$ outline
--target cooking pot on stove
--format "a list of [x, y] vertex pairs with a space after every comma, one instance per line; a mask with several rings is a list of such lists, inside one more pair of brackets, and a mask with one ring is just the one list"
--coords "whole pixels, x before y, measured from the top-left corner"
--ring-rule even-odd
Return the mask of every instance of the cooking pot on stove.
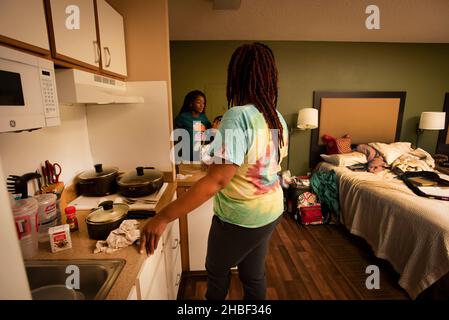
[[77, 177], [78, 181], [77, 185], [78, 193], [84, 196], [90, 196], [95, 197], [104, 196], [116, 193], [117, 189], [116, 179], [118, 175], [118, 168], [114, 167], [103, 167], [102, 164], [96, 164], [94, 170], [84, 171]]
[[129, 206], [125, 204], [121, 203], [114, 203], [110, 201], [105, 201], [99, 204], [99, 207], [90, 213], [86, 218], [86, 223], [88, 231], [89, 237], [96, 240], [106, 240], [111, 231], [117, 229], [127, 216], [129, 210]]
[[137, 197], [141, 197], [149, 195], [159, 190], [162, 186], [164, 181], [162, 172], [151, 167], [137, 167], [135, 171], [129, 172], [117, 177], [118, 192], [123, 196], [133, 198]]

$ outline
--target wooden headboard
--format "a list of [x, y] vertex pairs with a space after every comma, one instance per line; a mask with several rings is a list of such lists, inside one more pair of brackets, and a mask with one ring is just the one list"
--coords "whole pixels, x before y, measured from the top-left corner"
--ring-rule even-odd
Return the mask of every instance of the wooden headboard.
[[443, 110], [446, 114], [445, 129], [440, 131], [439, 134], [436, 153], [440, 154], [444, 154], [449, 155], [449, 128], [448, 130], [449, 122], [449, 93], [445, 93], [445, 98]]
[[314, 91], [313, 107], [319, 110], [319, 128], [312, 130], [311, 136], [310, 159], [310, 167], [313, 168], [318, 162], [322, 161], [320, 155], [325, 153], [325, 146], [320, 138], [325, 134], [331, 135], [336, 138], [349, 134], [351, 137], [353, 145], [372, 142], [381, 142], [388, 143], [399, 141], [401, 131], [404, 108], [405, 104], [406, 92], [346, 92]]

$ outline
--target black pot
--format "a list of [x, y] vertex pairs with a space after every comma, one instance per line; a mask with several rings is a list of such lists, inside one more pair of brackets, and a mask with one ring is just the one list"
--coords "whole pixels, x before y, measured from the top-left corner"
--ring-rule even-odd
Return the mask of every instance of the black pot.
[[146, 196], [152, 194], [160, 189], [164, 183], [163, 174], [161, 171], [156, 170], [152, 167], [137, 167], [136, 170], [117, 177], [118, 192], [123, 196], [133, 198]]
[[113, 201], [105, 201], [99, 204], [99, 208], [90, 213], [86, 218], [86, 223], [89, 236], [91, 239], [100, 240], [106, 240], [111, 231], [117, 229], [126, 217], [129, 209], [129, 206], [125, 204], [114, 204]]
[[80, 174], [77, 178], [78, 180], [77, 184], [78, 194], [86, 196], [98, 197], [116, 193], [117, 189], [116, 179], [118, 175], [118, 168], [114, 167], [109, 167], [103, 168], [102, 164], [95, 164], [95, 170], [86, 171]]

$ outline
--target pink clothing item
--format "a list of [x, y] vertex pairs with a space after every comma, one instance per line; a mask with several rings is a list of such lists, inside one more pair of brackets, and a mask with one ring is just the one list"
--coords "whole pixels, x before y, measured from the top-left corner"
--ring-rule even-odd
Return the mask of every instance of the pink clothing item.
[[356, 151], [357, 151], [366, 155], [368, 162], [372, 161], [375, 158], [380, 156], [380, 155], [377, 151], [377, 150], [367, 144], [360, 144], [356, 147]]

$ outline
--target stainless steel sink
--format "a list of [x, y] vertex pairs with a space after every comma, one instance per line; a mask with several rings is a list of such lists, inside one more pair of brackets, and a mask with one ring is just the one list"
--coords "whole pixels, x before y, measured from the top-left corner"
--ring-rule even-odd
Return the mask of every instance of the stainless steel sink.
[[[124, 259], [106, 259], [102, 260], [92, 259], [76, 259], [72, 260], [32, 260], [24, 262], [31, 291], [47, 286], [56, 285], [66, 285], [66, 281], [70, 276], [75, 274], [72, 269], [67, 267], [72, 265], [78, 267], [79, 273], [79, 289], [75, 288], [77, 297], [81, 299], [92, 300], [105, 299], [124, 266], [126, 262]], [[61, 299], [55, 296], [54, 299]], [[51, 300], [53, 297], [49, 297]]]

